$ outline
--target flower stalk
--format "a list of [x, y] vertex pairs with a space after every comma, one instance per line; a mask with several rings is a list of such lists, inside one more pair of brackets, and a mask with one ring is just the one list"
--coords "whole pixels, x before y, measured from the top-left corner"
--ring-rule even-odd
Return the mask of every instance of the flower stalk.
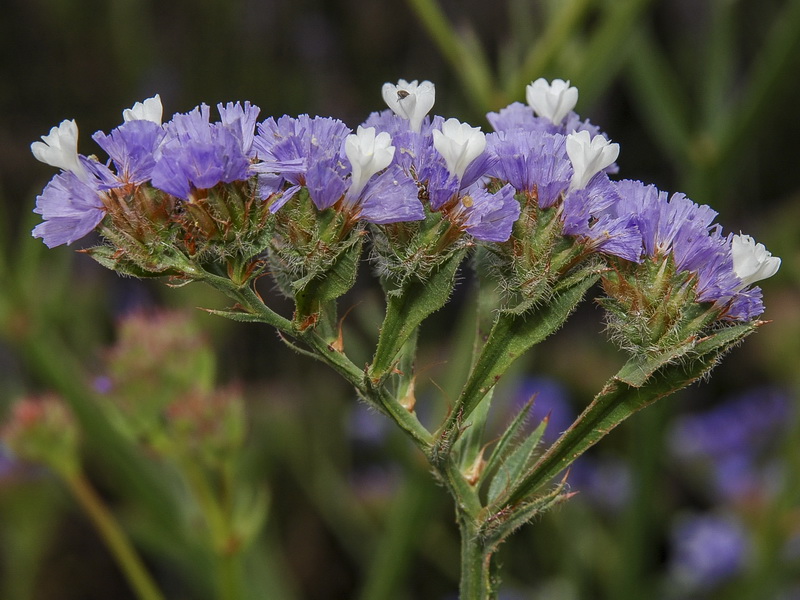
[[77, 473], [64, 478], [70, 490], [90, 519], [101, 536], [139, 600], [166, 600], [150, 575], [140, 557], [133, 547], [125, 533], [83, 474]]

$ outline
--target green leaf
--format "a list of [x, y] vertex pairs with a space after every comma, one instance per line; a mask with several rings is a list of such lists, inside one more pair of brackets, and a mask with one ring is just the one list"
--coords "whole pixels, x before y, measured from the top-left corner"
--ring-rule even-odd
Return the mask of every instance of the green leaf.
[[[693, 356], [677, 363], [668, 363], [657, 369], [638, 387], [632, 386], [617, 375], [613, 377], [572, 425], [547, 451], [521, 480], [516, 487], [496, 500], [495, 508], [522, 501], [563, 470], [584, 452], [632, 414], [661, 398], [687, 386], [701, 378], [716, 365], [721, 356], [759, 326], [760, 322], [728, 327], [699, 341], [695, 346]], [[620, 372], [630, 377], [630, 369], [627, 364]]]
[[295, 300], [298, 316], [303, 317], [319, 312], [320, 306], [327, 302], [335, 300], [351, 289], [355, 282], [363, 245], [364, 236], [357, 233], [336, 258], [332, 265], [326, 271], [304, 281], [294, 283], [292, 287], [298, 286], [295, 295]]
[[541, 421], [534, 431], [507, 457], [502, 460], [496, 474], [491, 481], [488, 493], [488, 500], [490, 504], [504, 491], [513, 487], [517, 480], [528, 468], [537, 446], [546, 428], [548, 421], [546, 419]]
[[118, 273], [139, 278], [161, 277], [178, 274], [178, 272], [168, 266], [153, 264], [151, 269], [146, 269], [138, 265], [116, 250], [108, 246], [96, 246], [96, 247], [85, 249], [80, 252], [87, 254], [103, 266]]
[[495, 446], [484, 468], [481, 481], [479, 485], [490, 477], [513, 450], [513, 444], [519, 433], [524, 427], [527, 422], [530, 410], [533, 404], [534, 400], [528, 400], [511, 423], [506, 429], [500, 439]]
[[459, 249], [451, 254], [425, 281], [413, 280], [406, 283], [400, 293], [388, 295], [386, 315], [381, 330], [378, 344], [373, 362], [369, 374], [373, 381], [379, 381], [389, 372], [399, 351], [423, 320], [443, 306], [448, 301], [453, 289], [457, 270], [466, 253], [467, 249]]
[[263, 323], [266, 321], [259, 315], [239, 310], [233, 309], [223, 310], [225, 309], [216, 309], [202, 308], [200, 309], [211, 314], [229, 319], [238, 322]]
[[573, 493], [563, 493], [566, 481], [562, 481], [551, 491], [515, 507], [510, 511], [503, 511], [495, 513], [486, 520], [479, 533], [485, 540], [487, 545], [497, 547], [517, 529], [548, 510], [570, 498]]
[[466, 420], [482, 399], [508, 369], [513, 362], [533, 346], [546, 338], [560, 328], [591, 286], [596, 282], [599, 276], [597, 273], [587, 273], [584, 277], [558, 294], [549, 302], [533, 310], [520, 315], [508, 313], [498, 314], [491, 332], [478, 360], [475, 365], [445, 428], [449, 429]]
[[734, 344], [754, 331], [756, 325], [749, 323], [725, 327], [712, 335], [698, 340], [693, 338], [663, 353], [650, 357], [636, 357], [629, 360], [617, 374], [616, 378], [633, 387], [640, 387], [660, 368], [670, 363], [674, 363], [688, 356], [701, 355], [713, 350], [722, 346]]
[[482, 453], [483, 439], [486, 421], [490, 411], [492, 401], [493, 391], [491, 391], [485, 397], [464, 425], [464, 433], [457, 439], [454, 449], [459, 458], [458, 461], [463, 472], [467, 472], [471, 467], [477, 464], [478, 458]]

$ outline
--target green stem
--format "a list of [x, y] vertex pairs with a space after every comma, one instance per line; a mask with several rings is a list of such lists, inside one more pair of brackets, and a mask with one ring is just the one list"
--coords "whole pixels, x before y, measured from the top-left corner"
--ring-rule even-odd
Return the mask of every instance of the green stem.
[[573, 284], [554, 297], [549, 304], [521, 314], [506, 312], [499, 313], [491, 330], [489, 337], [471, 371], [468, 379], [445, 424], [441, 427], [437, 445], [441, 453], [446, 454], [460, 434], [459, 430], [483, 399], [517, 359], [560, 327], [598, 278], [595, 273], [581, 277]]
[[148, 573], [141, 559], [134, 549], [128, 538], [110, 512], [83, 475], [79, 473], [65, 477], [66, 481], [72, 492], [92, 521], [140, 600], [164, 600], [163, 596]]
[[629, 372], [629, 363], [607, 382], [603, 389], [570, 427], [558, 438], [519, 482], [494, 503], [494, 508], [521, 502], [567, 467], [582, 454], [628, 417], [659, 399], [687, 386], [696, 381], [713, 368], [722, 353], [737, 343], [746, 333], [739, 337], [727, 335], [737, 329], [732, 327], [695, 345], [696, 357], [690, 361], [663, 364], [634, 386], [624, 380], [622, 375]]
[[485, 547], [477, 533], [477, 529], [467, 516], [462, 516], [458, 519], [461, 538], [461, 572], [459, 590], [459, 600], [491, 600], [496, 598], [492, 585], [491, 570], [492, 551]]
[[385, 389], [372, 386], [367, 380], [364, 371], [360, 369], [342, 352], [333, 347], [330, 342], [325, 340], [312, 328], [300, 332], [296, 330], [291, 321], [287, 320], [268, 308], [250, 286], [237, 287], [227, 279], [209, 274], [201, 276], [211, 285], [239, 303], [243, 309], [263, 323], [274, 326], [280, 331], [304, 342], [314, 351], [315, 355], [341, 375], [345, 380], [356, 388], [363, 397], [375, 407], [389, 416], [411, 437], [420, 449], [427, 454], [433, 442], [432, 436], [416, 417], [402, 406]]

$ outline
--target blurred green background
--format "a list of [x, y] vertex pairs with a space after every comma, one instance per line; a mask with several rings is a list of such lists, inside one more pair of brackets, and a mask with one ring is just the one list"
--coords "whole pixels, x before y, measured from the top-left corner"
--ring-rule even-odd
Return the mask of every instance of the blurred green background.
[[[134, 309], [165, 307], [187, 311], [212, 341], [219, 383], [237, 382], [244, 390], [249, 425], [242, 477], [270, 491], [265, 529], [247, 555], [248, 598], [370, 599], [455, 598], [459, 546], [448, 498], [430, 481], [422, 458], [377, 416], [358, 408], [353, 392], [322, 366], [289, 351], [267, 328], [227, 322], [193, 309], [225, 305], [212, 290], [119, 278], [70, 248], [48, 250], [28, 233], [38, 221], [29, 211], [54, 170], [33, 160], [28, 145], [66, 117], [78, 120], [82, 154], [98, 152], [89, 135], [114, 128], [132, 103], [160, 92], [166, 117], [205, 102], [248, 100], [261, 107], [261, 116], [308, 113], [337, 117], [354, 127], [382, 105], [379, 88], [384, 81], [429, 79], [437, 85], [436, 113], [488, 128], [483, 114], [524, 98], [524, 86], [537, 77], [570, 79], [581, 91], [577, 110], [621, 145], [619, 177], [642, 180], [716, 208], [726, 231], [750, 233], [784, 260], [780, 273], [763, 284], [768, 325], [727, 357], [709, 380], [632, 418], [588, 456], [583, 493], [516, 536], [503, 551], [501, 598], [597, 599], [685, 598], [800, 599], [800, 449], [797, 402], [800, 385], [800, 151], [800, 2], [769, 0], [546, 0], [366, 2], [362, 0], [112, 0], [4, 0], [0, 44], [0, 414], [20, 396], [52, 391], [68, 399], [83, 427], [84, 459], [89, 477], [129, 532], [168, 598], [212, 598], [200, 561], [167, 522], [182, 509], [165, 470], [149, 457], [134, 453], [105, 423], [90, 392], [121, 317]], [[5, 451], [0, 466], [0, 598], [54, 600], [134, 597], [86, 517], [48, 471], [18, 464]], [[576, 414], [623, 360], [603, 335], [602, 314], [588, 300], [563, 330], [525, 360], [497, 392], [496, 425], [503, 426], [519, 396], [554, 389], [553, 396]], [[472, 280], [466, 268], [456, 298], [422, 329], [424, 373], [419, 382], [418, 411], [431, 420], [441, 416], [455, 394], [471, 324], [468, 312]], [[784, 398], [783, 416], [753, 435], [746, 474], [752, 481], [745, 494], [721, 493], [717, 481], [732, 482], [743, 471], [683, 451], [678, 433], [686, 418], [724, 408], [744, 394], [753, 404], [707, 430], [722, 437], [725, 423], [754, 423], [766, 398]], [[360, 281], [341, 306], [357, 306], [346, 322], [345, 342], [366, 360], [377, 334], [383, 302], [365, 264]], [[718, 534], [700, 524], [701, 517], [736, 525]], [[289, 306], [276, 296], [273, 304], [285, 314]], [[700, 569], [687, 575], [686, 560]]]

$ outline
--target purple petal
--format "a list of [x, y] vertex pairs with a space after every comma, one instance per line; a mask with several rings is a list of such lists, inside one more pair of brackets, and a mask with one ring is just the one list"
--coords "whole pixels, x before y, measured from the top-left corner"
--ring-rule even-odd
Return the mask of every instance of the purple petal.
[[398, 222], [423, 220], [425, 216], [424, 209], [418, 197], [418, 190], [416, 182], [406, 175], [399, 166], [394, 165], [379, 175], [372, 178], [367, 184], [361, 195], [360, 206], [360, 219], [376, 224], [384, 224]]
[[70, 244], [91, 232], [102, 220], [105, 214], [105, 209], [98, 189], [83, 181], [69, 170], [57, 175], [50, 181], [36, 201], [35, 213], [42, 215], [44, 222], [35, 227], [32, 233], [34, 237], [43, 239], [44, 243], [50, 248], [64, 244]]
[[475, 188], [471, 191], [470, 196], [472, 205], [465, 210], [465, 219], [463, 223], [466, 231], [478, 240], [492, 242], [504, 242], [510, 238], [513, 226], [520, 214], [520, 204], [514, 197], [515, 191], [511, 185], [506, 185], [493, 195], [484, 189]]
[[487, 151], [498, 159], [490, 171], [492, 176], [509, 183], [518, 191], [537, 192], [540, 207], [545, 208], [552, 206], [567, 189], [572, 176], [572, 166], [566, 154], [565, 137], [561, 135], [553, 135], [539, 131], [517, 131], [489, 134], [487, 138]]
[[256, 120], [260, 111], [259, 107], [252, 105], [246, 101], [243, 106], [240, 102], [234, 103], [230, 102], [225, 105], [221, 103], [217, 105], [221, 118], [221, 123], [238, 137], [241, 143], [242, 153], [250, 158], [253, 153], [252, 147], [255, 133]]
[[119, 180], [136, 184], [144, 183], [150, 179], [156, 163], [157, 150], [166, 136], [166, 131], [159, 125], [149, 120], [131, 120], [113, 130], [108, 136], [101, 131], [94, 133], [93, 138], [114, 162]]
[[325, 210], [342, 198], [347, 188], [347, 183], [340, 173], [331, 166], [331, 161], [317, 163], [310, 168], [306, 175], [306, 184], [310, 196], [316, 207], [320, 210]]

